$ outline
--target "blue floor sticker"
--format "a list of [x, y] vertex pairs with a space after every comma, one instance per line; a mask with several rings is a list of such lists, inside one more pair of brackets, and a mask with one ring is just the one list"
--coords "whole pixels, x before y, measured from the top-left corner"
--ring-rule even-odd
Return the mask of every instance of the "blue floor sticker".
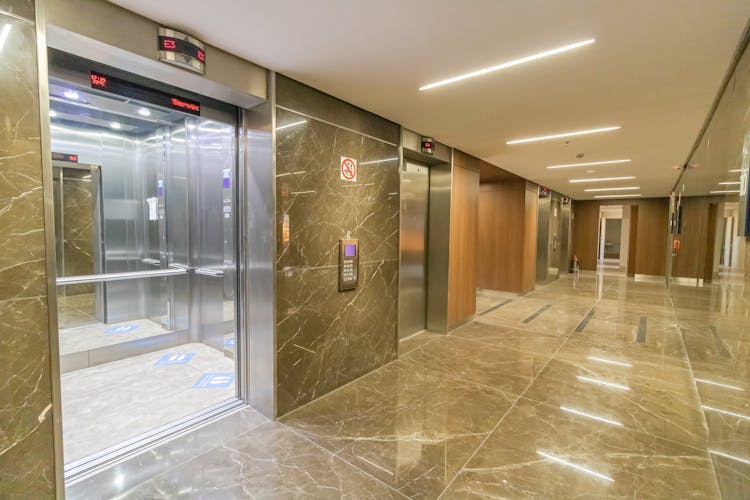
[[187, 364], [196, 354], [194, 353], [183, 353], [179, 354], [166, 354], [155, 363], [156, 366], [177, 365]]
[[232, 347], [236, 345], [236, 339], [234, 338], [230, 338], [224, 342], [224, 347]]
[[104, 331], [104, 333], [111, 334], [131, 333], [132, 332], [139, 328], [138, 325], [121, 325], [119, 326], [112, 327]]
[[218, 373], [205, 373], [198, 379], [192, 387], [195, 388], [226, 388], [231, 386], [234, 381], [235, 375], [231, 372], [222, 372]]

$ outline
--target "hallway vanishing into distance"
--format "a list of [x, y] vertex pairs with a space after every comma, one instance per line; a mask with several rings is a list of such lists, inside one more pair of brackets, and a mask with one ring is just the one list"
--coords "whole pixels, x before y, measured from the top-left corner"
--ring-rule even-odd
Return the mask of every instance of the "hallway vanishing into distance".
[[490, 0], [330, 1], [278, 0], [0, 0], [0, 331], [0, 500], [311, 499], [750, 499], [750, 112], [750, 0]]
[[[750, 436], [750, 413], [747, 394], [748, 340], [739, 326], [749, 309], [742, 284], [719, 283], [701, 288], [675, 286], [668, 291], [663, 284], [583, 272], [578, 280], [571, 275], [512, 299], [485, 294], [477, 319], [447, 335], [422, 334], [402, 343], [400, 358], [328, 394], [273, 423], [248, 408], [68, 489], [68, 498], [168, 497], [177, 492], [186, 497], [217, 498], [282, 498], [306, 496], [325, 498], [447, 498], [566, 497], [617, 498], [742, 498], [750, 492], [750, 464], [741, 458]], [[145, 473], [130, 474], [137, 466]]]

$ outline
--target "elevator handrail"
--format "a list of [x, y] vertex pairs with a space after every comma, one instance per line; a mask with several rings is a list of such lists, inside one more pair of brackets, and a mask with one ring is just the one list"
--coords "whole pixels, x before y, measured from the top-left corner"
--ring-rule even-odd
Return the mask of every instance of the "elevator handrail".
[[64, 277], [57, 277], [56, 282], [57, 286], [64, 285], [86, 283], [115, 281], [122, 280], [144, 278], [168, 276], [180, 275], [184, 275], [188, 273], [188, 269], [180, 268], [172, 268], [170, 269], [142, 271], [102, 274]]

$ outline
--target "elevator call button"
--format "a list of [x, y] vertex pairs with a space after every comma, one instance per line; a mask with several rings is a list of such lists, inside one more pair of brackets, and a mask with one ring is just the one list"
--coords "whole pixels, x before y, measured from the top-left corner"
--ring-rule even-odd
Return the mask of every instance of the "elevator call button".
[[358, 240], [348, 239], [340, 239], [339, 258], [339, 291], [343, 291], [356, 289], [358, 281], [358, 267], [359, 249]]

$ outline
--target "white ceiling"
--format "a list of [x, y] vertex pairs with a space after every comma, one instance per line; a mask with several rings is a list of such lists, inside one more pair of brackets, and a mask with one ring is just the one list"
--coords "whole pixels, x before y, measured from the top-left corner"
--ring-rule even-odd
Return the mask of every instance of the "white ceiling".
[[[636, 181], [597, 183], [596, 187], [625, 185], [640, 186], [643, 196], [666, 196], [677, 178], [676, 166], [684, 163], [714, 99], [750, 14], [750, 2], [746, 0], [337, 0], [161, 0], [113, 0], [117, 4], [162, 23], [185, 30], [214, 45], [338, 97], [577, 199], [591, 198], [594, 193], [583, 193], [584, 185], [567, 183], [571, 177], [635, 175]], [[420, 92], [421, 85], [586, 39], [597, 38], [593, 45], [448, 86]], [[506, 140], [620, 124], [619, 131], [569, 139], [507, 146]], [[547, 171], [545, 165], [632, 157], [629, 165], [583, 168]], [[585, 153], [584, 160], [576, 160], [576, 153]]]

